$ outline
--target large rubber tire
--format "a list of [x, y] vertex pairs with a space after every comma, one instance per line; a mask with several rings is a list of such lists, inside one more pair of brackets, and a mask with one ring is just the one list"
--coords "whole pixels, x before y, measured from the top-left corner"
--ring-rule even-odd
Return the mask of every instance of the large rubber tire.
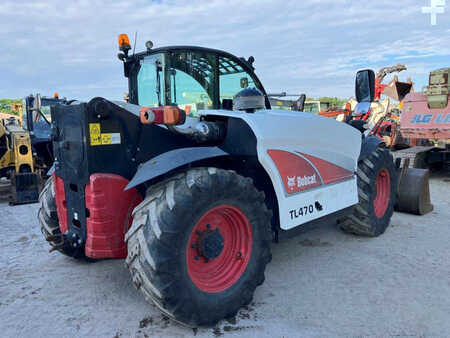
[[378, 147], [370, 156], [359, 163], [357, 172], [358, 180], [358, 186], [359, 204], [354, 207], [352, 213], [341, 221], [340, 226], [344, 231], [360, 235], [374, 237], [383, 234], [389, 225], [393, 212], [396, 199], [396, 171], [392, 156], [387, 148]]
[[[252, 180], [241, 176], [234, 172], [215, 168], [195, 168], [175, 176], [149, 189], [143, 202], [135, 208], [133, 223], [126, 236], [128, 247], [128, 255], [126, 262], [136, 288], [141, 290], [147, 300], [152, 302], [164, 313], [178, 322], [193, 327], [214, 325], [221, 319], [234, 316], [241, 307], [250, 303], [256, 287], [263, 283], [266, 264], [271, 261], [270, 243], [271, 239], [271, 220], [272, 214], [265, 205], [265, 195], [254, 187]], [[200, 237], [208, 231], [213, 231], [216, 226], [223, 238], [223, 248], [220, 255], [207, 261], [198, 251]], [[217, 266], [218, 262], [230, 269], [226, 271]], [[233, 251], [237, 247], [239, 252]]]
[[60, 231], [55, 199], [54, 182], [53, 177], [50, 177], [46, 182], [43, 189], [40, 194], [39, 199], [40, 206], [38, 212], [38, 219], [41, 227], [41, 231], [45, 239], [47, 240], [51, 247], [66, 255], [71, 257], [85, 259], [84, 247], [76, 248], [71, 247], [68, 242], [65, 241]]

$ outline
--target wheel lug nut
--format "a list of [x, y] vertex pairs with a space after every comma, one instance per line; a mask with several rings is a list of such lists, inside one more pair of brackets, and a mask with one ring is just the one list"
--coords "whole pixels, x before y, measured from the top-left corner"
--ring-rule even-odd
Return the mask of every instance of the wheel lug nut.
[[238, 252], [237, 254], [237, 258], [240, 259], [242, 258], [242, 256], [241, 252]]

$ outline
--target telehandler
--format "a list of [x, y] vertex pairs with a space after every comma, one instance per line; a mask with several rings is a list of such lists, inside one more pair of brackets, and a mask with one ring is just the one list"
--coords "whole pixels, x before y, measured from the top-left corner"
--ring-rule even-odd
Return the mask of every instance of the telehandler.
[[[54, 169], [41, 194], [38, 216], [43, 234], [54, 250], [76, 258], [124, 258], [134, 284], [146, 298], [172, 319], [192, 327], [212, 325], [221, 319], [233, 316], [252, 300], [255, 289], [264, 282], [264, 271], [271, 258], [270, 244], [275, 233], [303, 225], [320, 218], [341, 217], [340, 225], [344, 231], [370, 237], [382, 235], [389, 225], [396, 198], [397, 173], [392, 157], [379, 138], [366, 136], [352, 126], [309, 113], [271, 109], [268, 95], [254, 71], [253, 58], [243, 59], [223, 51], [200, 47], [182, 46], [154, 48], [149, 40], [143, 53], [129, 54], [130, 44], [126, 34], [119, 37], [120, 55], [129, 86], [129, 104], [97, 97], [86, 103], [56, 106], [51, 109], [55, 158]], [[375, 92], [375, 76], [372, 70], [359, 71], [356, 80], [356, 96], [361, 104], [372, 102]]]

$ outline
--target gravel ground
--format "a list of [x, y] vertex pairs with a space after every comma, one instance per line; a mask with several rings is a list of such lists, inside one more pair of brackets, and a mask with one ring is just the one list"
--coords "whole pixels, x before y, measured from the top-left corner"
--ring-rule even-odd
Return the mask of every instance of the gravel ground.
[[434, 177], [431, 182], [431, 192], [435, 210], [430, 214], [421, 217], [396, 213], [385, 235], [375, 239], [361, 238], [344, 234], [333, 224], [324, 224], [294, 236], [287, 236], [278, 244], [273, 244], [273, 262], [267, 267], [265, 284], [256, 290], [253, 304], [241, 310], [236, 318], [221, 322], [217, 327], [194, 331], [175, 324], [166, 319], [135, 290], [122, 260], [106, 260], [93, 263], [77, 262], [56, 252], [49, 254], [48, 247], [39, 231], [36, 218], [37, 204], [12, 207], [0, 202], [0, 337], [119, 337], [192, 336], [205, 337], [226, 336], [290, 337], [367, 336], [424, 337], [433, 336], [450, 337], [450, 180], [443, 177]]

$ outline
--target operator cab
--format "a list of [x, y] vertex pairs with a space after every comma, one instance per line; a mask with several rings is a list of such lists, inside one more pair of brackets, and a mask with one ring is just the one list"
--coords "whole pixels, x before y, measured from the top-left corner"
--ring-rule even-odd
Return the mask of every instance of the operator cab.
[[155, 49], [147, 48], [146, 52], [128, 56], [128, 52], [124, 54], [119, 54], [119, 58], [124, 62], [125, 76], [129, 78], [129, 102], [135, 104], [148, 107], [169, 106], [176, 106], [185, 111], [188, 116], [197, 117], [200, 110], [222, 109], [233, 110], [233, 99], [237, 93], [246, 88], [255, 88], [262, 93], [265, 108], [270, 109], [270, 104], [263, 86], [255, 74], [252, 64], [254, 60], [251, 56], [248, 60], [236, 57], [223, 51], [200, 47], [182, 46], [180, 47], [164, 47]]
[[[41, 97], [38, 93], [36, 96], [30, 95], [23, 99], [22, 126], [24, 129], [29, 131], [33, 142], [41, 142], [50, 140], [50, 136], [51, 128], [50, 129], [51, 117], [50, 108], [58, 104], [64, 104], [67, 99], [60, 99], [58, 94], [56, 92], [53, 97]], [[40, 101], [39, 106], [39, 112], [35, 109], [38, 100]]]
[[29, 132], [31, 144], [34, 152], [40, 154], [40, 158], [46, 167], [51, 167], [53, 160], [53, 149], [51, 141], [51, 115], [50, 108], [58, 104], [64, 104], [68, 101], [64, 98], [60, 99], [58, 94], [56, 92], [53, 97], [41, 97], [40, 94], [30, 95], [24, 98], [22, 107], [22, 128]]

